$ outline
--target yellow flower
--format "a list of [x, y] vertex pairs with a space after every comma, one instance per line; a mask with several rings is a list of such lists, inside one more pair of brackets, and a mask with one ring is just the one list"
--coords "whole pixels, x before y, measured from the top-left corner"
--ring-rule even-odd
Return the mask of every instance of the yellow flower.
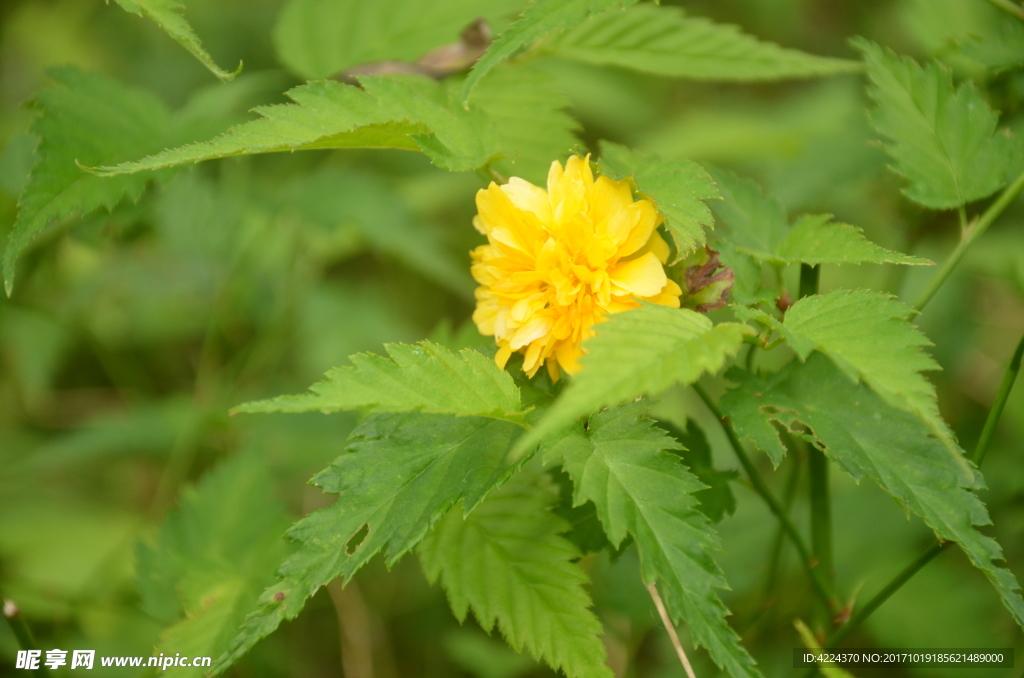
[[552, 379], [559, 379], [561, 369], [570, 375], [578, 372], [582, 341], [594, 334], [593, 326], [608, 315], [640, 306], [638, 299], [675, 307], [680, 306], [681, 287], [666, 277], [664, 267], [670, 250], [656, 230], [663, 218], [650, 200], [634, 200], [628, 183], [592, 174], [588, 158], [572, 156], [563, 168], [557, 160], [551, 164], [546, 190], [517, 177], [502, 186], [492, 183], [477, 193], [474, 225], [489, 241], [472, 251], [472, 275], [480, 285], [476, 291], [477, 306], [472, 318], [483, 335], [494, 336], [499, 348], [495, 361], [503, 368], [513, 351], [525, 353], [523, 369], [531, 378], [545, 361]]

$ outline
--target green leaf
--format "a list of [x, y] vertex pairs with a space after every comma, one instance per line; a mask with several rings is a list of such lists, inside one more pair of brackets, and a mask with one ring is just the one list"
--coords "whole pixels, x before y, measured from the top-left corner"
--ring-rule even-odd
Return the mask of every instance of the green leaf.
[[476, 284], [469, 274], [464, 252], [455, 255], [445, 244], [438, 229], [423, 221], [395, 196], [395, 189], [368, 171], [347, 171], [330, 164], [293, 179], [283, 199], [284, 207], [296, 209], [307, 224], [332, 229], [342, 226], [353, 226], [374, 252], [397, 260], [469, 301], [473, 300], [473, 290]]
[[521, 48], [542, 37], [560, 31], [585, 19], [589, 14], [607, 9], [631, 5], [637, 0], [535, 0], [524, 10], [521, 17], [498, 36], [483, 56], [477, 62], [463, 84], [461, 98], [467, 102], [472, 91], [484, 76], [496, 66]]
[[805, 215], [798, 218], [784, 240], [777, 245], [776, 259], [786, 263], [827, 264], [845, 264], [860, 263], [918, 265], [935, 265], [929, 260], [904, 254], [883, 248], [867, 240], [859, 227], [832, 221], [832, 215]]
[[519, 390], [508, 373], [497, 367], [493, 360], [474, 350], [465, 349], [457, 355], [444, 347], [426, 340], [414, 345], [388, 343], [385, 347], [390, 359], [369, 352], [350, 356], [352, 366], [334, 368], [327, 373], [326, 380], [313, 385], [307, 394], [280, 396], [272, 399], [239, 405], [233, 412], [301, 412], [320, 411], [326, 413], [348, 410], [364, 410], [377, 413], [418, 411], [426, 413], [492, 417], [521, 423], [527, 411], [522, 409]]
[[470, 104], [479, 107], [495, 125], [499, 136], [497, 152], [508, 158], [508, 162], [498, 163], [495, 167], [511, 176], [518, 176], [543, 186], [552, 160], [566, 158], [571, 149], [580, 143], [575, 134], [580, 128], [579, 123], [564, 111], [570, 103], [567, 97], [557, 90], [552, 76], [528, 64], [509, 64], [500, 66], [491, 71], [474, 90], [470, 98]]
[[[826, 454], [857, 480], [867, 475], [888, 493], [905, 509], [921, 517], [940, 540], [957, 542], [975, 566], [987, 576], [1018, 623], [1024, 627], [1024, 602], [1019, 593], [1020, 587], [1011, 572], [993, 564], [1004, 557], [998, 544], [973, 527], [990, 523], [985, 506], [971, 490], [980, 485], [980, 475], [964, 474], [962, 465], [951, 458], [946, 448], [919, 419], [907, 412], [893, 407], [864, 384], [857, 384], [825, 356], [816, 352], [804, 363], [792, 363], [777, 374], [763, 379], [738, 371], [729, 375], [740, 384], [722, 399], [722, 408], [730, 416], [739, 436], [749, 438], [768, 453], [779, 441], [773, 422], [818, 444]], [[881, 354], [891, 347], [883, 345], [875, 349]]]
[[966, 55], [997, 72], [1024, 66], [1024, 22], [1016, 21], [1004, 21], [999, 27], [998, 32], [979, 37], [975, 36], [967, 40], [960, 47]]
[[854, 61], [817, 56], [762, 41], [743, 33], [736, 26], [717, 24], [705, 18], [687, 17], [681, 9], [640, 3], [623, 11], [613, 9], [594, 15], [552, 40], [544, 49], [555, 54], [595, 64], [619, 66], [664, 76], [701, 80], [743, 82], [815, 77], [859, 71], [862, 65]]
[[626, 147], [602, 140], [600, 166], [601, 172], [616, 179], [632, 177], [639, 191], [651, 199], [666, 218], [666, 227], [675, 245], [675, 256], [669, 263], [675, 263], [706, 242], [704, 227], [712, 228], [713, 216], [705, 201], [720, 198], [719, 194], [709, 174], [697, 164], [689, 161], [670, 161], [662, 160], [651, 154], [631, 150]]
[[634, 536], [639, 550], [644, 582], [656, 584], [674, 621], [685, 620], [696, 644], [706, 647], [717, 665], [736, 678], [760, 675], [726, 618], [729, 613], [716, 592], [729, 586], [710, 553], [720, 548], [717, 534], [699, 509], [693, 494], [704, 487], [670, 451], [681, 449], [679, 443], [642, 416], [650, 404], [640, 402], [597, 413], [590, 418], [586, 428], [576, 425], [567, 435], [544, 451], [545, 463], [560, 462], [576, 483], [575, 504], [593, 501], [609, 540], [618, 546], [628, 534]]
[[926, 207], [937, 209], [952, 209], [989, 196], [1003, 185], [1010, 152], [1010, 139], [996, 132], [998, 117], [971, 82], [965, 82], [955, 89], [949, 69], [936, 62], [923, 67], [909, 57], [899, 57], [890, 51], [865, 40], [857, 40], [853, 43], [864, 53], [871, 85], [868, 91], [876, 106], [870, 117], [873, 126], [888, 140], [884, 147], [895, 163], [893, 169], [908, 180], [909, 186], [903, 190], [910, 199]]
[[[288, 553], [287, 543], [281, 537], [287, 525], [284, 507], [273, 499], [274, 489], [265, 461], [254, 454], [242, 454], [226, 462], [205, 477], [197, 487], [184, 493], [180, 509], [168, 515], [153, 546], [140, 545], [138, 552], [138, 586], [145, 611], [170, 624], [162, 635], [157, 650], [169, 655], [215, 656], [224, 650], [244, 617], [252, 609], [261, 590], [273, 581], [274, 569]], [[178, 676], [203, 676], [206, 669], [174, 668], [172, 672]]]
[[358, 0], [290, 0], [282, 9], [273, 32], [274, 44], [281, 63], [305, 80], [328, 78], [354, 65], [385, 60], [413, 61], [430, 50], [458, 40], [460, 31], [477, 17], [484, 16], [492, 26], [508, 14], [517, 14], [524, 4], [524, 0], [453, 0], [425, 3], [420, 0], [390, 0], [386, 2], [365, 2]]
[[412, 413], [373, 416], [353, 432], [348, 451], [312, 480], [326, 492], [339, 495], [334, 504], [297, 522], [287, 534], [301, 543], [296, 553], [284, 562], [278, 570], [279, 581], [264, 592], [225, 654], [217, 660], [212, 672], [221, 673], [287, 619], [296, 618], [306, 602], [320, 587], [341, 576], [346, 583], [367, 561], [383, 549], [389, 567], [422, 540], [427, 531], [460, 499], [467, 514], [512, 473], [513, 467], [507, 460], [510, 445], [521, 428], [513, 424], [495, 419]]
[[453, 170], [465, 170], [480, 166], [494, 153], [498, 143], [494, 129], [478, 110], [465, 110], [461, 103], [452, 101], [442, 85], [423, 76], [393, 74], [386, 76], [366, 76], [360, 79], [361, 88], [332, 81], [316, 81], [290, 90], [287, 94], [296, 103], [256, 108], [262, 118], [237, 126], [215, 139], [165, 151], [141, 160], [114, 165], [97, 166], [93, 171], [100, 176], [110, 176], [238, 155], [316, 149], [365, 147], [422, 150], [436, 165]]
[[894, 407], [913, 413], [946, 445], [953, 461], [960, 467], [965, 478], [970, 478], [972, 473], [952, 433], [939, 414], [934, 386], [921, 373], [941, 368], [921, 347], [932, 345], [928, 338], [908, 321], [916, 311], [888, 295], [868, 290], [838, 290], [827, 294], [808, 296], [796, 302], [787, 312], [783, 324], [762, 313], [758, 319], [779, 332], [803, 361], [816, 349], [829, 356], [853, 382], [863, 381]]
[[597, 335], [584, 342], [583, 367], [544, 417], [517, 447], [520, 451], [598, 408], [618, 404], [645, 394], [657, 394], [675, 383], [692, 384], [705, 373], [715, 373], [723, 367], [727, 358], [737, 353], [745, 336], [755, 334], [753, 328], [739, 323], [722, 323], [716, 326], [704, 315], [690, 310], [645, 303], [639, 308], [611, 315], [596, 327]]
[[242, 69], [241, 61], [236, 72], [231, 73], [219, 68], [202, 45], [197, 35], [184, 17], [184, 4], [179, 0], [114, 0], [125, 10], [139, 16], [146, 16], [158, 25], [173, 39], [183, 46], [211, 72], [223, 82], [231, 81]]
[[125, 198], [137, 200], [151, 177], [123, 177], [113, 180], [106, 180], [84, 173], [77, 163], [99, 165], [118, 162], [156, 150], [167, 132], [170, 122], [169, 112], [157, 98], [147, 92], [127, 88], [104, 76], [67, 67], [50, 70], [50, 76], [58, 84], [40, 92], [31, 104], [39, 113], [31, 131], [40, 138], [35, 165], [19, 198], [19, 211], [3, 256], [3, 271], [7, 294], [13, 290], [17, 258], [48, 225], [76, 214], [84, 214], [103, 207], [111, 209]]
[[724, 200], [713, 204], [713, 211], [728, 231], [728, 241], [739, 250], [761, 261], [777, 264], [804, 263], [815, 265], [824, 263], [831, 264], [889, 263], [917, 265], [927, 265], [933, 263], [928, 260], [899, 253], [878, 246], [864, 238], [862, 230], [854, 226], [832, 222], [832, 215], [804, 215], [790, 228], [785, 208], [777, 198], [766, 194], [757, 183], [726, 170], [712, 169], [712, 175]]
[[736, 509], [736, 500], [728, 481], [737, 479], [738, 474], [735, 470], [721, 471], [715, 469], [712, 462], [711, 448], [703, 432], [691, 418], [685, 430], [681, 430], [669, 422], [659, 421], [658, 426], [665, 429], [682, 444], [682, 449], [675, 450], [693, 475], [707, 487], [693, 494], [699, 502], [698, 509], [708, 517], [712, 523], [719, 523], [727, 513], [732, 516]]
[[488, 633], [496, 626], [516, 652], [524, 648], [570, 678], [612, 677], [601, 640], [602, 626], [590, 609], [591, 601], [584, 588], [588, 578], [574, 561], [582, 555], [561, 535], [570, 525], [549, 510], [558, 496], [548, 487], [538, 487], [538, 480], [523, 472], [465, 516], [458, 506], [452, 509], [423, 540], [418, 551], [428, 579], [434, 584], [440, 579], [456, 617], [463, 623], [469, 610]]

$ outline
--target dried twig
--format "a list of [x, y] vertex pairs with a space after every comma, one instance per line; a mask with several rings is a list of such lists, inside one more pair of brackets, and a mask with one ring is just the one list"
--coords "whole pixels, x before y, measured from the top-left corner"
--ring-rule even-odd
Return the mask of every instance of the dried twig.
[[676, 630], [671, 620], [654, 583], [645, 585], [646, 586], [657, 609], [666, 630], [674, 647], [688, 678], [695, 678], [694, 672], [683, 647], [679, 639]]

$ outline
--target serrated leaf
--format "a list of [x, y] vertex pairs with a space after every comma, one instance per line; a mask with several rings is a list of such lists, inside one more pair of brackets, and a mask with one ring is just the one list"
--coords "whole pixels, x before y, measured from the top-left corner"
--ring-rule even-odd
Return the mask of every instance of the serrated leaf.
[[821, 353], [813, 353], [805, 363], [792, 363], [779, 373], [763, 379], [738, 371], [729, 376], [740, 384], [721, 400], [739, 435], [750, 439], [767, 452], [779, 440], [771, 422], [777, 422], [797, 435], [807, 437], [802, 430], [809, 427], [811, 438], [855, 480], [867, 475], [906, 509], [921, 517], [942, 541], [956, 541], [974, 564], [987, 576], [1018, 623], [1024, 627], [1024, 602], [1019, 593], [1020, 587], [1011, 572], [993, 564], [1004, 557], [998, 543], [973, 527], [990, 523], [985, 506], [971, 490], [979, 485], [973, 473], [965, 475], [960, 464], [950, 457], [948, 450], [916, 416], [893, 407], [864, 384], [853, 383], [844, 372]]
[[[171, 625], [162, 633], [158, 647], [165, 655], [213, 656], [223, 651], [245, 615], [252, 609], [261, 590], [273, 580], [274, 569], [288, 553], [287, 543], [281, 537], [287, 525], [284, 507], [272, 499], [274, 489], [264, 460], [250, 454], [244, 454], [226, 462], [205, 477], [197, 487], [184, 493], [181, 508], [166, 517], [155, 546], [140, 545], [138, 552], [138, 585], [144, 610]], [[204, 668], [170, 668], [170, 676], [203, 676]]]
[[523, 472], [467, 515], [456, 505], [430, 532], [417, 549], [429, 582], [441, 581], [456, 617], [463, 623], [470, 609], [486, 632], [497, 626], [516, 652], [525, 648], [535, 657], [541, 659], [570, 678], [612, 677], [601, 640], [602, 626], [591, 610], [591, 599], [583, 588], [588, 578], [573, 561], [581, 555], [574, 546], [561, 535], [570, 525], [549, 510], [557, 495]]
[[596, 327], [597, 335], [584, 342], [583, 367], [548, 412], [517, 448], [521, 450], [598, 408], [618, 404], [645, 394], [657, 394], [675, 383], [692, 384], [705, 373], [714, 373], [721, 369], [728, 357], [737, 354], [745, 336], [755, 334], [751, 327], [738, 323], [713, 324], [705, 315], [690, 310], [645, 303], [639, 308], [611, 315]]
[[339, 495], [335, 503], [298, 521], [287, 534], [301, 543], [297, 551], [278, 569], [279, 581], [264, 592], [225, 654], [216, 661], [212, 672], [220, 673], [246, 653], [257, 642], [274, 631], [283, 620], [296, 618], [308, 599], [322, 586], [341, 576], [346, 582], [373, 556], [384, 549], [388, 567], [417, 545], [427, 532], [460, 499], [466, 513], [472, 510], [513, 472], [507, 460], [509, 448], [520, 428], [514, 424], [493, 419], [414, 413], [372, 416], [352, 433], [348, 451], [312, 480], [326, 492]]
[[157, 150], [169, 127], [170, 113], [156, 97], [144, 91], [127, 88], [104, 76], [66, 67], [50, 70], [50, 76], [58, 85], [41, 91], [31, 103], [40, 113], [33, 124], [31, 132], [40, 138], [36, 162], [19, 198], [19, 211], [4, 252], [3, 270], [7, 294], [12, 292], [17, 258], [51, 222], [104, 207], [110, 209], [124, 199], [137, 200], [151, 177], [123, 177], [113, 180], [106, 180], [84, 173], [77, 163], [99, 165], [124, 160]]
[[508, 373], [498, 368], [493, 360], [474, 350], [466, 349], [457, 354], [427, 340], [414, 345], [400, 344], [385, 344], [389, 358], [370, 353], [355, 354], [349, 358], [353, 366], [334, 368], [327, 373], [326, 380], [313, 385], [307, 394], [281, 396], [267, 400], [242, 404], [232, 411], [239, 413], [276, 412], [331, 412], [358, 410], [379, 413], [419, 411], [424, 413], [490, 417], [521, 422], [526, 413], [521, 406], [519, 390]]
[[717, 534], [697, 506], [693, 493], [705, 488], [670, 451], [679, 450], [680, 444], [643, 417], [649, 403], [634, 403], [592, 415], [586, 428], [576, 425], [567, 435], [544, 451], [545, 463], [561, 463], [576, 485], [574, 504], [593, 502], [609, 539], [617, 546], [629, 533], [639, 548], [644, 582], [657, 584], [673, 620], [686, 622], [694, 641], [708, 650], [716, 664], [736, 678], [761, 675], [725, 618], [729, 613], [716, 592], [729, 586], [710, 553], [720, 548]]
[[917, 265], [934, 265], [930, 260], [904, 254], [883, 248], [867, 240], [859, 227], [832, 221], [832, 215], [805, 215], [798, 218], [783, 241], [778, 244], [775, 257], [787, 263], [805, 263], [810, 265], [863, 263]]
[[472, 91], [483, 77], [496, 66], [521, 48], [544, 36], [561, 31], [585, 19], [589, 14], [616, 7], [632, 5], [637, 0], [535, 0], [524, 10], [520, 18], [499, 35], [490, 46], [485, 54], [477, 61], [463, 85], [461, 99], [467, 102]]
[[179, 0], [114, 0], [125, 10], [139, 16], [146, 16], [159, 26], [173, 39], [183, 46], [211, 72], [223, 82], [231, 81], [241, 70], [242, 64], [233, 74], [218, 67], [209, 54], [203, 47], [195, 32], [183, 16], [184, 4]]
[[713, 467], [711, 449], [703, 432], [694, 421], [689, 419], [685, 431], [668, 422], [660, 421], [656, 424], [666, 430], [681, 444], [682, 449], [674, 450], [693, 475], [707, 487], [694, 493], [693, 497], [699, 501], [698, 509], [714, 523], [719, 523], [727, 513], [732, 516], [736, 509], [736, 500], [728, 481], [738, 478], [736, 470], [720, 471]]
[[386, 76], [365, 76], [360, 79], [361, 88], [332, 81], [315, 81], [290, 90], [287, 94], [295, 103], [256, 108], [262, 118], [237, 126], [212, 140], [165, 151], [134, 162], [94, 167], [93, 172], [101, 176], [110, 176], [238, 155], [316, 149], [367, 147], [421, 150], [437, 165], [452, 170], [465, 170], [480, 166], [495, 152], [498, 144], [496, 133], [487, 120], [478, 110], [466, 110], [460, 103], [452, 101], [442, 85], [423, 76], [393, 74]]
[[997, 72], [1024, 66], [1024, 22], [1016, 21], [1005, 21], [1000, 25], [997, 33], [990, 33], [984, 36], [976, 36], [966, 40], [960, 47], [966, 55]]
[[488, 74], [474, 90], [470, 98], [470, 104], [479, 107], [493, 123], [499, 136], [497, 152], [509, 159], [495, 165], [498, 170], [543, 185], [553, 159], [564, 158], [579, 141], [574, 133], [580, 129], [579, 123], [564, 111], [570, 103], [567, 97], [555, 88], [552, 76], [528, 64], [510, 64], [497, 67]]
[[890, 263], [916, 265], [929, 265], [930, 261], [885, 249], [867, 240], [860, 228], [831, 221], [832, 215], [803, 215], [790, 228], [785, 208], [778, 199], [765, 193], [757, 183], [750, 179], [740, 177], [730, 171], [712, 168], [711, 173], [723, 199], [712, 204], [713, 212], [728, 230], [728, 237], [720, 236], [741, 251], [763, 262], [778, 264], [803, 263], [814, 265], [825, 263], [830, 264]]
[[355, 65], [384, 60], [413, 61], [430, 50], [455, 41], [464, 27], [478, 17], [486, 17], [492, 25], [505, 15], [518, 13], [524, 4], [524, 0], [453, 0], [425, 3], [420, 0], [390, 0], [386, 2], [365, 2], [358, 0], [290, 0], [282, 9], [273, 32], [274, 44], [281, 63], [305, 80], [327, 78]]
[[669, 263], [675, 263], [706, 242], [704, 228], [711, 228], [714, 222], [711, 211], [705, 201], [720, 198], [719, 194], [709, 174], [697, 164], [689, 161], [670, 161], [662, 160], [651, 154], [631, 150], [626, 147], [602, 140], [600, 166], [601, 172], [616, 179], [633, 178], [640, 192], [652, 199], [661, 213], [666, 217], [666, 228], [675, 243], [675, 255]]
[[935, 61], [924, 67], [909, 57], [901, 57], [864, 39], [853, 42], [864, 55], [871, 84], [868, 91], [876, 106], [870, 116], [873, 127], [887, 139], [884, 147], [895, 163], [893, 168], [910, 182], [903, 192], [911, 199], [926, 207], [937, 209], [952, 209], [989, 196], [1003, 185], [1010, 152], [1009, 138], [996, 132], [998, 117], [971, 82], [966, 82], [954, 89], [950, 70]]
[[798, 301], [788, 310], [782, 324], [759, 311], [758, 319], [779, 332], [803, 361], [814, 351], [820, 351], [830, 357], [853, 382], [862, 380], [894, 407], [913, 413], [946, 445], [952, 459], [968, 479], [972, 473], [952, 433], [939, 414], [934, 386], [921, 373], [941, 368], [921, 347], [932, 345], [928, 338], [908, 321], [916, 311], [888, 295], [868, 290], [838, 290], [822, 295], [808, 296]]
[[817, 56], [763, 41], [745, 34], [737, 26], [717, 24], [705, 18], [687, 17], [681, 9], [650, 4], [639, 4], [622, 11], [611, 10], [592, 16], [554, 39], [544, 49], [555, 54], [595, 64], [619, 66], [664, 76], [701, 80], [743, 82], [815, 77], [858, 71], [862, 66], [855, 61]]

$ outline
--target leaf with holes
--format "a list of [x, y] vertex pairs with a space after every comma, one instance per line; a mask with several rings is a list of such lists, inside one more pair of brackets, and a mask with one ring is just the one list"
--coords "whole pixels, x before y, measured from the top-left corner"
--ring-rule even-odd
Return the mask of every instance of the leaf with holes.
[[212, 667], [217, 674], [234, 663], [261, 639], [274, 631], [283, 620], [296, 618], [308, 599], [320, 588], [336, 578], [348, 580], [376, 554], [384, 549], [389, 567], [419, 543], [437, 520], [462, 499], [464, 512], [472, 511], [490, 492], [506, 480], [514, 468], [507, 460], [509, 449], [521, 427], [495, 419], [415, 413], [394, 415], [374, 415], [353, 432], [348, 451], [312, 480], [326, 492], [339, 495], [335, 503], [298, 521], [287, 534], [300, 543], [296, 552], [278, 569], [279, 581], [265, 591], [226, 652]]
[[710, 553], [720, 548], [717, 534], [701, 511], [693, 494], [706, 487], [687, 471], [673, 451], [681, 449], [679, 443], [643, 416], [650, 405], [641, 401], [590, 416], [587, 428], [577, 425], [543, 451], [545, 463], [561, 463], [575, 483], [574, 505], [593, 502], [609, 540], [617, 547], [628, 534], [636, 540], [640, 555], [644, 582], [657, 584], [673, 620], [686, 622], [694, 641], [708, 650], [717, 665], [735, 678], [750, 678], [761, 675], [726, 619], [729, 612], [716, 593], [729, 586]]
[[561, 535], [570, 525], [549, 510], [558, 497], [550, 488], [537, 485], [540, 481], [524, 471], [466, 516], [459, 506], [452, 509], [423, 540], [418, 551], [429, 581], [442, 583], [456, 617], [463, 623], [469, 610], [487, 632], [497, 626], [511, 646], [519, 652], [524, 648], [570, 678], [612, 677], [601, 638], [602, 625], [589, 609], [592, 603], [583, 587], [588, 580], [575, 561], [581, 554]]
[[740, 385], [724, 397], [721, 404], [740, 436], [751, 439], [767, 453], [781, 446], [773, 422], [818, 444], [830, 458], [857, 480], [867, 475], [906, 509], [921, 517], [941, 540], [957, 542], [974, 565], [987, 576], [1018, 623], [1024, 627], [1024, 604], [1019, 585], [1011, 572], [993, 564], [1004, 557], [997, 542], [974, 528], [990, 522], [985, 506], [971, 490], [980, 486], [980, 474], [964, 474], [962, 465], [952, 458], [946, 448], [916, 416], [891, 405], [864, 384], [858, 384], [821, 353], [813, 353], [805, 363], [794, 362], [776, 374], [762, 379], [737, 370], [728, 376]]

